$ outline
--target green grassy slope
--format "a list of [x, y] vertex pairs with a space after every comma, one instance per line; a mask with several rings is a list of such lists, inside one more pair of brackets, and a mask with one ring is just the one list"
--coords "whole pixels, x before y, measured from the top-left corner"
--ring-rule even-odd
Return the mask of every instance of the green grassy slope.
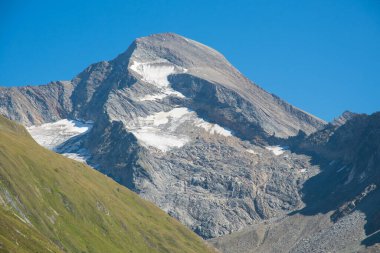
[[102, 174], [84, 165], [45, 149], [36, 144], [23, 127], [12, 122], [0, 116], [0, 252], [128, 252], [195, 252], [215, 252], [204, 243], [199, 237], [149, 202], [143, 200], [135, 194]]

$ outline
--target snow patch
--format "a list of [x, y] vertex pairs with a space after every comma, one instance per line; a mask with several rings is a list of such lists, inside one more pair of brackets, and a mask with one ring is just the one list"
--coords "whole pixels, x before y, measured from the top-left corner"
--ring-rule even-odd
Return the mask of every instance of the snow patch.
[[155, 85], [162, 88], [166, 88], [169, 84], [167, 77], [172, 74], [176, 73], [175, 68], [175, 66], [167, 64], [163, 62], [157, 62], [141, 63], [134, 61], [130, 68], [142, 76], [142, 79], [147, 82]]
[[143, 97], [138, 98], [139, 101], [148, 101], [161, 100], [168, 96], [176, 96], [181, 98], [185, 98], [185, 96], [181, 93], [173, 90], [165, 89], [166, 90], [162, 90], [161, 93], [157, 93], [152, 95], [146, 95]]
[[93, 125], [93, 121], [82, 121], [63, 119], [56, 122], [43, 124], [38, 126], [32, 126], [27, 128], [28, 131], [37, 143], [46, 148], [50, 149], [67, 157], [74, 160], [85, 163], [90, 156], [87, 150], [77, 148], [78, 143], [73, 143], [69, 149], [62, 149], [61, 145], [70, 139], [74, 137], [82, 135], [86, 133], [91, 129]]
[[174, 74], [179, 73], [183, 73], [187, 72], [187, 69], [181, 68], [171, 64], [165, 61], [159, 61], [143, 63], [133, 61], [132, 65], [129, 66], [129, 68], [137, 73], [142, 76], [142, 80], [155, 86], [161, 90], [155, 94], [149, 94], [142, 97], [138, 98], [139, 101], [149, 101], [160, 100], [170, 95], [179, 97], [184, 98], [185, 96], [181, 93], [172, 89], [168, 80], [168, 76]]
[[132, 131], [136, 138], [140, 141], [148, 146], [151, 146], [156, 148], [159, 149], [164, 152], [168, 151], [173, 148], [176, 147], [178, 148], [184, 146], [190, 140], [186, 137], [182, 137], [182, 138], [178, 136], [167, 134], [161, 132], [156, 129], [143, 128], [135, 131]]
[[27, 128], [28, 131], [37, 143], [44, 147], [52, 150], [56, 147], [75, 136], [81, 135], [89, 131], [92, 127], [92, 123], [88, 122], [84, 123], [79, 121], [73, 120], [64, 119], [51, 123], [46, 123], [41, 125], [28, 127]]
[[279, 146], [266, 146], [265, 148], [270, 151], [275, 155], [278, 156], [284, 153], [285, 152], [283, 147]]
[[205, 121], [202, 119], [198, 119], [196, 126], [200, 127], [204, 129], [211, 134], [219, 134], [226, 137], [232, 136], [232, 135], [231, 131], [226, 129], [222, 127], [217, 124], [213, 124]]
[[257, 152], [251, 149], [246, 149], [246, 152], [253, 154], [259, 154]]
[[187, 108], [183, 107], [178, 107], [180, 108], [175, 108], [170, 111], [166, 112], [159, 112], [149, 116], [145, 118], [141, 118], [140, 116], [139, 120], [140, 124], [145, 125], [150, 125], [157, 126], [165, 124], [169, 122], [169, 120], [174, 120], [179, 119], [184, 116], [190, 112]]
[[211, 134], [216, 134], [224, 136], [230, 136], [232, 135], [230, 131], [216, 124], [209, 123], [198, 117], [196, 113], [185, 107], [178, 107], [166, 112], [163, 111], [155, 113], [147, 116], [148, 117], [138, 117], [132, 122], [125, 122], [126, 128], [133, 133], [138, 140], [144, 145], [157, 148], [164, 152], [165, 152], [173, 148], [178, 148], [183, 146], [191, 140], [191, 137], [188, 132], [182, 131], [184, 127], [197, 127], [202, 129]]
[[180, 108], [175, 108], [167, 112], [158, 112], [153, 114], [146, 117], [139, 117], [131, 124], [126, 124], [127, 130], [128, 128], [143, 145], [154, 147], [164, 152], [176, 147], [181, 147], [191, 140], [187, 136], [176, 133], [176, 130], [179, 125], [188, 119], [189, 113], [190, 113], [188, 109], [184, 107], [178, 107]]

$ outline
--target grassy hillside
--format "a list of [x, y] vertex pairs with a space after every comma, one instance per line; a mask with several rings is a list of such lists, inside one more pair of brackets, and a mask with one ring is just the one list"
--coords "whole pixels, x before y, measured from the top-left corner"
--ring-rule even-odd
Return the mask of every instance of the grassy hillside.
[[135, 194], [102, 174], [84, 165], [45, 149], [36, 144], [23, 127], [12, 122], [0, 116], [0, 252], [124, 252], [195, 252], [215, 252], [196, 235], [149, 202], [143, 200]]

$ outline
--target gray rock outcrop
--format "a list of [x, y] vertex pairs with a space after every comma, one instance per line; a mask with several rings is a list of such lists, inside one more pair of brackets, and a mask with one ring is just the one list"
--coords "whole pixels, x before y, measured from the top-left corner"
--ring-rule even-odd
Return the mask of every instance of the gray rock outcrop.
[[241, 231], [211, 240], [217, 248], [226, 253], [231, 252], [347, 252], [377, 252], [380, 241], [380, 193], [379, 189], [380, 181], [380, 112], [369, 115], [356, 114], [343, 124], [336, 126], [330, 125], [293, 145], [297, 152], [309, 153], [313, 158], [314, 162], [320, 165], [321, 173], [307, 180], [302, 187], [302, 200], [305, 206], [299, 210], [283, 217], [266, 221], [247, 227]]

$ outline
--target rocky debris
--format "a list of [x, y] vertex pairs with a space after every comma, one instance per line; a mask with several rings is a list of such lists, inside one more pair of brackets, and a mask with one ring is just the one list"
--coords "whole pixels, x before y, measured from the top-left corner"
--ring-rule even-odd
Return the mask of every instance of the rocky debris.
[[364, 248], [360, 243], [366, 236], [363, 228], [366, 222], [364, 213], [359, 212], [355, 212], [336, 223], [332, 223], [327, 215], [323, 215], [305, 216], [297, 214], [267, 221], [247, 227], [241, 231], [210, 240], [213, 245], [225, 253], [246, 252], [246, 253], [263, 252], [295, 252], [299, 253], [308, 252], [355, 252]]
[[[319, 171], [308, 164], [307, 157], [297, 156], [289, 153], [290, 157], [276, 157], [270, 152], [256, 147], [256, 151], [260, 153], [260, 157], [247, 152], [245, 147], [237, 141], [226, 146], [223, 138], [215, 137], [212, 143], [200, 137], [196, 142], [181, 149], [170, 152], [165, 155], [158, 153], [145, 157], [140, 157], [141, 168], [147, 168], [151, 178], [140, 181], [136, 186], [140, 191], [140, 195], [155, 202], [155, 203], [205, 238], [211, 238], [239, 230], [249, 224], [283, 214], [300, 207], [302, 203], [299, 190], [305, 179]], [[306, 174], [301, 171], [306, 165], [310, 168], [310, 172]], [[150, 186], [154, 183], [155, 187]]]
[[[380, 242], [379, 232], [380, 226], [380, 196], [378, 188], [380, 181], [380, 113], [375, 113], [371, 115], [357, 115], [338, 128], [332, 128], [330, 124], [320, 131], [304, 137], [304, 142], [298, 140], [298, 146], [293, 146], [298, 152], [302, 151], [313, 155], [313, 162], [319, 164], [321, 172], [315, 176], [305, 181], [301, 190], [304, 207], [281, 218], [269, 220], [246, 228], [239, 232], [211, 240], [215, 246], [225, 252], [366, 252], [372, 252]], [[326, 132], [330, 132], [329, 138], [321, 138]]]

